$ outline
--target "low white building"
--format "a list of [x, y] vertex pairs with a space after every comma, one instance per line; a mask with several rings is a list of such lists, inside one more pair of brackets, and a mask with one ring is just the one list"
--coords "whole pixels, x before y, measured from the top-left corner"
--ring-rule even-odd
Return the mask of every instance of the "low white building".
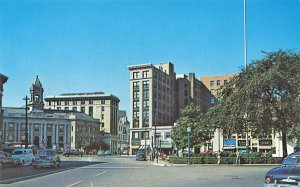
[[97, 145], [100, 141], [100, 121], [91, 117], [84, 113], [66, 110], [58, 110], [44, 109], [43, 94], [43, 88], [38, 76], [30, 89], [30, 96], [28, 106], [28, 111], [26, 117], [26, 107], [22, 108], [3, 108], [3, 121], [2, 132], [3, 142], [9, 144], [14, 142], [18, 142], [25, 145], [26, 137], [26, 125], [28, 132], [28, 145], [35, 145], [39, 147], [56, 148], [60, 148], [64, 149], [71, 148], [81, 148], [90, 145]]

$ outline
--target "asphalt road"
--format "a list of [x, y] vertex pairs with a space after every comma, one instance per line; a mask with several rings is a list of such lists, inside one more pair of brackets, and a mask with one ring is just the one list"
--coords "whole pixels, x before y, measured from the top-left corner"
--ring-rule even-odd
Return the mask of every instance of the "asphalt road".
[[152, 162], [146, 161], [135, 161], [134, 157], [96, 157], [98, 156], [80, 158], [76, 157], [64, 158], [64, 163], [73, 165], [70, 167], [66, 166], [66, 170], [63, 169], [63, 165], [61, 169], [42, 169], [38, 171], [42, 172], [46, 171], [55, 173], [48, 173], [41, 176], [35, 176], [16, 180], [9, 184], [0, 184], [0, 186], [29, 187], [74, 187], [72, 186], [81, 187], [120, 187], [118, 186], [126, 187], [145, 186], [154, 187], [178, 187], [200, 186], [207, 187], [215, 187], [219, 186], [238, 187], [244, 186], [255, 187], [262, 186], [265, 173], [274, 166], [245, 166], [223, 165], [205, 165], [173, 167], [154, 166]]

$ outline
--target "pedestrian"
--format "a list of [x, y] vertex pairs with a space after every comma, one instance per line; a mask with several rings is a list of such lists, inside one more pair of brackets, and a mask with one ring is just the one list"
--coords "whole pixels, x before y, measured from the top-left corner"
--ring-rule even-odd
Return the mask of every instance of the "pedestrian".
[[236, 160], [235, 164], [240, 164], [240, 154], [238, 150], [236, 153]]
[[217, 160], [218, 158], [217, 163], [219, 166], [220, 164], [220, 160], [221, 156], [219, 151], [218, 153]]

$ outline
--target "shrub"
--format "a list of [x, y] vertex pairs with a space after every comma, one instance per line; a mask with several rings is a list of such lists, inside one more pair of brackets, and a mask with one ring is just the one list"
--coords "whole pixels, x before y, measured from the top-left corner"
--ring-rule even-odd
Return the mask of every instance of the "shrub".
[[220, 156], [223, 157], [229, 157], [229, 152], [224, 151], [220, 153]]

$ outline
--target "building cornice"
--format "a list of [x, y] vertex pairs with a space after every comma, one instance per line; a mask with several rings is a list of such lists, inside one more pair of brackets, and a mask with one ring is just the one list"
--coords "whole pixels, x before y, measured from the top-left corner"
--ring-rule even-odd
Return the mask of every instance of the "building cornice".
[[142, 65], [138, 65], [128, 66], [129, 71], [130, 70], [133, 70], [146, 69], [155, 67], [151, 64], [140, 64]]

